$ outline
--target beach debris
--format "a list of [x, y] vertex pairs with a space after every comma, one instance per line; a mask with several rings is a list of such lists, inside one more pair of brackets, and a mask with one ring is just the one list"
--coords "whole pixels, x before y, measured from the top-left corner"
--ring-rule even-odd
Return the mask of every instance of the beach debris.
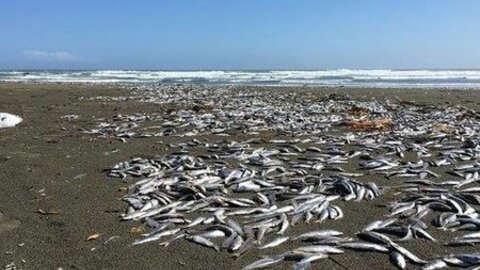
[[438, 124], [434, 124], [433, 129], [435, 131], [441, 132], [445, 133], [450, 134], [454, 133], [454, 128], [449, 125], [445, 123], [436, 123]]
[[7, 270], [16, 270], [18, 269], [15, 263], [16, 262], [12, 262], [8, 264], [7, 264], [4, 269]]
[[88, 236], [87, 237], [85, 241], [94, 241], [99, 239], [102, 235], [99, 233], [94, 233]]
[[116, 239], [118, 239], [121, 237], [119, 236], [112, 236], [110, 237], [102, 243], [99, 245], [95, 247], [91, 248], [91, 251], [93, 251], [97, 250], [102, 247], [106, 245]]
[[70, 115], [65, 115], [61, 116], [61, 118], [69, 121], [78, 119], [81, 116], [74, 114], [68, 114]]
[[60, 211], [58, 210], [45, 210], [41, 208], [39, 208], [34, 212], [42, 215], [56, 215], [60, 214]]
[[355, 106], [353, 106], [349, 109], [348, 113], [351, 115], [356, 116], [362, 116], [366, 115], [370, 113], [370, 110], [367, 108]]
[[393, 124], [393, 123], [392, 119], [384, 118], [380, 118], [382, 119], [362, 120], [354, 120], [346, 122], [345, 125], [348, 129], [350, 129], [354, 131], [385, 131], [392, 128]]
[[4, 128], [13, 127], [22, 122], [23, 120], [21, 117], [11, 114], [3, 112], [0, 112], [0, 128]]
[[133, 234], [141, 234], [145, 232], [146, 230], [146, 228], [142, 225], [138, 225], [140, 226], [135, 226], [130, 229], [129, 232]]
[[87, 174], [85, 173], [81, 173], [83, 174], [79, 174], [73, 177], [74, 180], [76, 180], [84, 178]]

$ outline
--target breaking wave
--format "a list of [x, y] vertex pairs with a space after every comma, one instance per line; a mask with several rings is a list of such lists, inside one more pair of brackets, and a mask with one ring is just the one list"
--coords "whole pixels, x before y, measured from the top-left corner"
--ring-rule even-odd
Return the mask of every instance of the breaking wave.
[[227, 84], [250, 85], [304, 85], [337, 86], [386, 87], [447, 87], [480, 88], [480, 70], [365, 70], [338, 69], [334, 70], [314, 70], [310, 71], [292, 70], [278, 71], [274, 70], [262, 71], [152, 71], [118, 70], [76, 71], [0, 71], [0, 81], [7, 82], [54, 82], [117, 83], [153, 83], [174, 84], [178, 83], [201, 84]]

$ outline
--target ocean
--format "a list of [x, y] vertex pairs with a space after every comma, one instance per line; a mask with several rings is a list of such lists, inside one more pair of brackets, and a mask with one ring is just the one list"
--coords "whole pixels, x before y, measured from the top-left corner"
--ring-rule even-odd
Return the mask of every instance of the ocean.
[[330, 70], [275, 70], [243, 71], [239, 70], [231, 71], [226, 70], [198, 71], [171, 71], [149, 70], [86, 70], [82, 71], [62, 70], [31, 70], [27, 71], [13, 70], [0, 71], [0, 82], [61, 82], [84, 83], [123, 83], [202, 84], [251, 85], [279, 85], [336, 86], [359, 87], [396, 87], [419, 88], [480, 88], [480, 70], [365, 70], [343, 69], [332, 69]]

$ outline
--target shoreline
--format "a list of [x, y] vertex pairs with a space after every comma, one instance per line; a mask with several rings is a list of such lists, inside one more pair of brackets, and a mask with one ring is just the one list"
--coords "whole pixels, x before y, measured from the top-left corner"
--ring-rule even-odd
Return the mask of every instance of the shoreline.
[[88, 85], [105, 87], [103, 86], [120, 87], [132, 87], [146, 85], [146, 86], [157, 85], [168, 87], [176, 85], [198, 87], [239, 87], [237, 88], [248, 87], [257, 89], [268, 88], [279, 88], [302, 89], [343, 89], [352, 91], [357, 90], [371, 89], [386, 90], [396, 90], [400, 89], [409, 90], [449, 91], [475, 91], [480, 90], [480, 86], [462, 86], [461, 84], [449, 86], [423, 85], [411, 85], [405, 84], [385, 86], [359, 85], [332, 85], [310, 84], [250, 84], [234, 83], [230, 84], [226, 83], [173, 83], [151, 82], [104, 82], [96, 81], [76, 82], [54, 81], [47, 82], [43, 81], [0, 81], [0, 84], [9, 85], [53, 85], [59, 85], [72, 86], [79, 85], [83, 86]]

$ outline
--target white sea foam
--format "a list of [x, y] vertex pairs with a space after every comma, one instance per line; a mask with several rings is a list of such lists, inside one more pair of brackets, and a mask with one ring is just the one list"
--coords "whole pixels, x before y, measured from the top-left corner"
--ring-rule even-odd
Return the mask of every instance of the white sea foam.
[[337, 86], [342, 85], [347, 86], [386, 87], [449, 87], [480, 88], [480, 70], [363, 70], [338, 69], [334, 70], [321, 70], [303, 71], [299, 70], [271, 71], [150, 71], [120, 70], [76, 71], [0, 71], [0, 81], [11, 82], [78, 82], [101, 83], [124, 82], [181, 83], [226, 84], [254, 84], [277, 85], [314, 85]]
[[24, 120], [20, 117], [12, 114], [1, 112], [0, 113], [0, 128], [4, 128], [13, 127], [23, 121]]

